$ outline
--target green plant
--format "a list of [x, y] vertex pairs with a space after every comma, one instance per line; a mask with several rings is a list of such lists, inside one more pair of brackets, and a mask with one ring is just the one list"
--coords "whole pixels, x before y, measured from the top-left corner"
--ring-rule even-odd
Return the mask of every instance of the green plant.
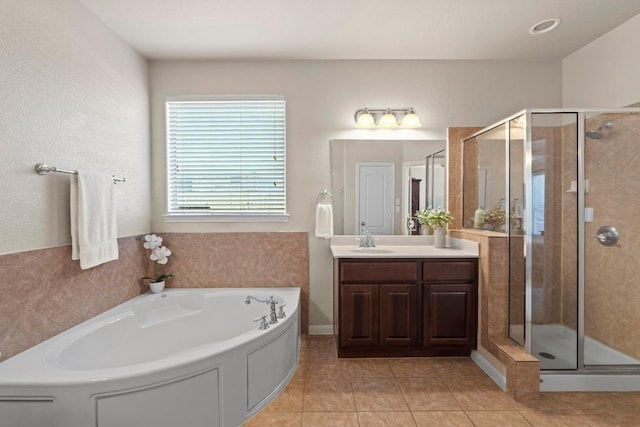
[[447, 224], [451, 223], [454, 219], [450, 212], [444, 209], [440, 208], [438, 209], [430, 209], [428, 214], [426, 218], [426, 224], [433, 228], [439, 227], [443, 227]]
[[428, 219], [431, 211], [433, 209], [429, 208], [424, 209], [416, 211], [415, 215], [418, 220], [420, 224], [427, 224]]

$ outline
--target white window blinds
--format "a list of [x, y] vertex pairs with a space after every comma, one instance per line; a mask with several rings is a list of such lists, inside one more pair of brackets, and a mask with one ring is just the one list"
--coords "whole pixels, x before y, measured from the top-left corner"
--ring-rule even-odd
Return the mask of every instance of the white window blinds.
[[285, 100], [281, 97], [257, 98], [237, 98], [229, 99], [167, 100], [168, 196], [169, 214], [254, 215], [286, 215], [285, 182]]

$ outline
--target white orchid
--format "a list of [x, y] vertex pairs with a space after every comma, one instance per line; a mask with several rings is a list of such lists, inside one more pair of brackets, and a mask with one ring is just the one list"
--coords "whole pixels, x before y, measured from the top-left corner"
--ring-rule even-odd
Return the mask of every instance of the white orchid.
[[159, 247], [157, 247], [153, 249], [151, 256], [150, 254], [150, 259], [157, 262], [159, 264], [166, 264], [168, 260], [168, 258], [171, 254], [171, 252], [167, 247], [163, 246]]
[[153, 282], [157, 282], [172, 278], [173, 274], [165, 273], [158, 275], [158, 264], [164, 265], [168, 263], [168, 258], [172, 253], [167, 247], [162, 245], [163, 238], [154, 234], [148, 234], [144, 236], [145, 243], [144, 241], [143, 246], [145, 248], [151, 250], [150, 258], [153, 262], [153, 277], [146, 276], [141, 279], [146, 280], [150, 280]]
[[158, 236], [154, 234], [148, 234], [144, 236], [145, 242], [143, 245], [145, 249], [150, 249], [154, 250], [156, 248], [161, 246], [163, 239], [163, 238]]

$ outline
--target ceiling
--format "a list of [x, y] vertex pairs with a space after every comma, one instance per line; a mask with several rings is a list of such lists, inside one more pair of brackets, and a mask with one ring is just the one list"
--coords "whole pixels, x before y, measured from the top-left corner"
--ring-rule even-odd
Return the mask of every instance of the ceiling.
[[[533, 60], [563, 58], [640, 13], [640, 0], [78, 0], [136, 50], [150, 59], [354, 59]], [[552, 32], [535, 36], [528, 33], [530, 27], [545, 18], [561, 17], [563, 23]]]

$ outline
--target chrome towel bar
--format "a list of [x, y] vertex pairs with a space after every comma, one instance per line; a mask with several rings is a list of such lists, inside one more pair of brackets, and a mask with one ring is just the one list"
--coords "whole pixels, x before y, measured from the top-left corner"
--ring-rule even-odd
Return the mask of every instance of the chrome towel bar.
[[[49, 166], [43, 163], [37, 163], [34, 168], [36, 172], [40, 175], [47, 175], [51, 173], [61, 173], [77, 175], [77, 171], [59, 168], [53, 166]], [[126, 178], [122, 177], [112, 176], [114, 182], [126, 182]]]

